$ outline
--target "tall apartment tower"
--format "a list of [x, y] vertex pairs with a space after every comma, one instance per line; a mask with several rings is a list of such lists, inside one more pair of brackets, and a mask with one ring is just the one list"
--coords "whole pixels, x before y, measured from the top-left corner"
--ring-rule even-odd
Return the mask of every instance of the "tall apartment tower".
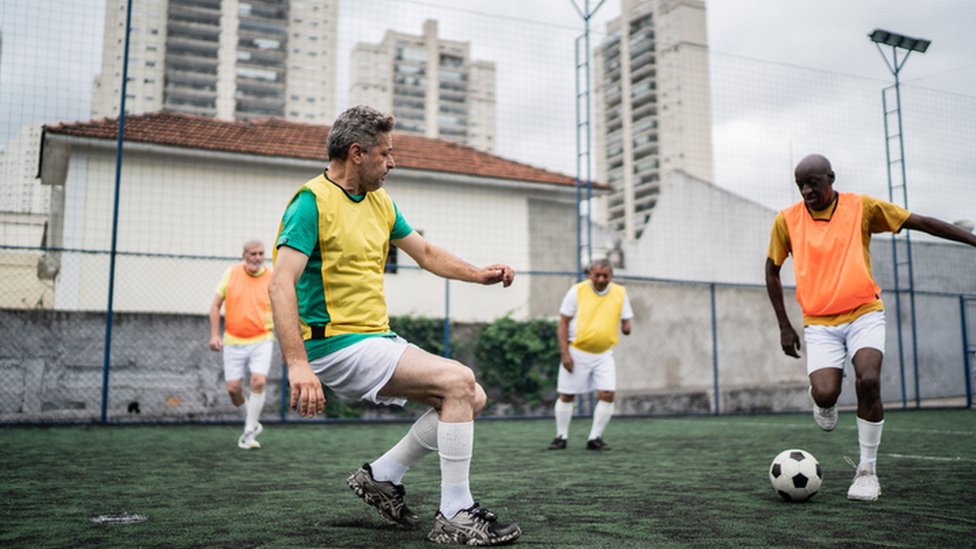
[[[330, 123], [335, 115], [336, 36], [339, 0], [134, 0], [131, 21], [126, 112], [141, 113], [163, 110], [229, 119], [245, 119], [273, 116], [301, 122]], [[119, 112], [125, 36], [126, 0], [107, 0], [101, 73], [95, 79], [92, 104], [92, 116], [115, 116]]]
[[622, 0], [622, 15], [607, 24], [607, 38], [595, 49], [593, 87], [595, 107], [594, 124], [597, 179], [610, 185], [613, 191], [601, 200], [594, 213], [597, 218], [628, 239], [638, 239], [649, 221], [660, 191], [662, 177], [676, 170], [706, 181], [712, 181], [712, 158], [709, 74], [705, 9], [704, 0]]
[[385, 112], [392, 112], [397, 119], [397, 132], [451, 140], [488, 152], [495, 151], [495, 65], [491, 62], [470, 60], [469, 43], [437, 39], [437, 21], [428, 20], [423, 23], [423, 35], [419, 36], [387, 31], [380, 44], [357, 44], [352, 51], [350, 104], [367, 104]]

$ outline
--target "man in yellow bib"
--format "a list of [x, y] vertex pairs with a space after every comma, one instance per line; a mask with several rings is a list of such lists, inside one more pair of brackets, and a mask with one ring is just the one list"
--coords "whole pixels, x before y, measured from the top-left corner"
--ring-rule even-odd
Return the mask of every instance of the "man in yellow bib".
[[593, 420], [586, 447], [590, 450], [610, 450], [601, 437], [613, 414], [616, 383], [615, 363], [612, 350], [619, 340], [618, 324], [623, 335], [630, 335], [633, 312], [624, 287], [613, 282], [612, 264], [606, 259], [597, 259], [587, 269], [587, 279], [571, 287], [565, 295], [559, 310], [560, 315], [557, 333], [561, 354], [557, 386], [559, 397], [555, 403], [556, 437], [549, 446], [552, 451], [566, 448], [576, 395], [596, 391], [598, 401], [593, 412]]
[[[264, 429], [259, 421], [261, 411], [265, 402], [265, 385], [271, 362], [273, 347], [273, 324], [268, 291], [272, 274], [270, 267], [265, 267], [265, 247], [260, 241], [252, 240], [243, 245], [243, 263], [228, 267], [218, 284], [215, 297], [210, 308], [210, 347], [212, 351], [223, 351], [224, 371], [227, 391], [233, 404], [238, 407], [245, 405], [245, 427], [237, 445], [242, 449], [255, 449], [261, 447], [256, 438]], [[243, 379], [246, 369], [250, 371], [250, 395], [246, 399], [243, 393]], [[225, 331], [222, 339], [220, 335], [220, 311], [223, 304], [225, 311]]]
[[346, 480], [351, 489], [390, 522], [409, 529], [417, 526], [421, 518], [405, 506], [402, 477], [420, 458], [435, 451], [440, 455], [441, 499], [428, 540], [444, 544], [493, 545], [514, 541], [522, 534], [518, 524], [502, 524], [496, 515], [474, 501], [469, 488], [469, 469], [473, 451], [474, 418], [483, 408], [487, 397], [471, 369], [454, 360], [434, 355], [408, 343], [390, 330], [383, 284], [384, 267], [391, 241], [426, 270], [446, 278], [488, 285], [500, 283], [507, 288], [515, 278], [512, 268], [497, 263], [478, 269], [426, 240], [408, 224], [382, 186], [389, 171], [394, 168], [393, 139], [394, 118], [365, 106], [354, 107], [339, 115], [326, 138], [330, 164], [324, 173], [304, 184], [285, 210], [277, 239], [271, 297], [281, 349], [287, 365], [292, 407], [308, 418], [324, 408], [323, 384], [345, 398], [401, 406], [408, 400], [431, 407], [393, 448], [372, 462], [365, 464]]
[[781, 267], [789, 255], [793, 256], [797, 298], [802, 310], [807, 353], [807, 366], [815, 421], [825, 432], [834, 429], [838, 417], [836, 403], [840, 395], [845, 361], [850, 358], [854, 368], [857, 399], [857, 425], [860, 459], [847, 497], [853, 500], [874, 501], [882, 491], [875, 471], [884, 418], [880, 381], [885, 341], [885, 317], [879, 289], [871, 274], [870, 239], [872, 233], [897, 232], [903, 229], [919, 230], [935, 236], [976, 246], [976, 236], [944, 221], [911, 213], [899, 206], [864, 195], [833, 191], [835, 176], [828, 159], [815, 153], [802, 159], [795, 169], [795, 181], [803, 200], [780, 212], [774, 220], [765, 270], [767, 292], [779, 323], [782, 349], [787, 355], [799, 358], [800, 340], [786, 313], [780, 276]]

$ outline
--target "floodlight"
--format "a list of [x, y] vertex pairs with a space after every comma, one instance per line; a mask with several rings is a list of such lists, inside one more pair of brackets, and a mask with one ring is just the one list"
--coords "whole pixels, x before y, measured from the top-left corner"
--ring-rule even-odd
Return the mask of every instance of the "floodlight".
[[917, 51], [924, 54], [931, 42], [930, 40], [910, 37], [884, 30], [876, 29], [868, 36], [873, 42], [901, 48], [911, 51]]

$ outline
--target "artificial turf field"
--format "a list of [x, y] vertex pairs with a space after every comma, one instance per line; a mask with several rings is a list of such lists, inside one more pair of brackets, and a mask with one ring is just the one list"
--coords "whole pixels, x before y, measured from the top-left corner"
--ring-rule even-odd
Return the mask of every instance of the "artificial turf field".
[[[853, 471], [842, 458], [858, 456], [853, 413], [843, 411], [836, 431], [822, 433], [807, 414], [664, 418], [614, 418], [604, 436], [613, 449], [603, 453], [583, 450], [590, 420], [574, 418], [568, 450], [547, 451], [554, 432], [553, 420], [478, 420], [470, 486], [478, 502], [524, 529], [517, 546], [560, 547], [976, 547], [976, 413], [971, 410], [888, 411], [878, 466], [883, 495], [876, 503], [847, 501], [846, 493]], [[243, 451], [236, 447], [238, 425], [0, 427], [0, 547], [432, 547], [425, 540], [427, 526], [411, 531], [388, 525], [346, 487], [345, 476], [395, 443], [409, 428], [405, 423], [329, 423], [268, 425], [261, 436], [262, 450]], [[771, 460], [780, 450], [796, 447], [810, 451], [823, 465], [824, 482], [820, 493], [806, 503], [785, 503], [772, 491], [766, 474]], [[438, 459], [431, 454], [406, 475], [407, 503], [422, 517], [433, 517], [439, 498]], [[128, 524], [97, 524], [92, 520], [139, 516], [146, 520]]]

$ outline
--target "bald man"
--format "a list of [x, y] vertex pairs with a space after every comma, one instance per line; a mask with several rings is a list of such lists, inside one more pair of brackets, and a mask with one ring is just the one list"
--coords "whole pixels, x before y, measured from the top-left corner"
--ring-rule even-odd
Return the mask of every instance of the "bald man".
[[920, 230], [934, 236], [976, 246], [976, 236], [944, 221], [912, 213], [894, 204], [860, 194], [836, 192], [833, 188], [835, 177], [829, 159], [816, 153], [803, 158], [795, 169], [795, 182], [803, 200], [780, 212], [773, 223], [765, 269], [766, 288], [780, 328], [782, 350], [788, 355], [799, 359], [800, 340], [787, 315], [784, 304], [780, 270], [787, 257], [792, 254], [796, 279], [796, 298], [802, 308], [810, 390], [815, 421], [825, 432], [834, 429], [838, 420], [837, 405], [846, 359], [851, 358], [856, 379], [857, 425], [860, 459], [847, 497], [852, 500], [875, 501], [882, 493], [875, 469], [884, 419], [880, 380], [885, 341], [885, 319], [880, 289], [872, 277], [870, 251], [871, 233], [898, 232], [902, 229]]

